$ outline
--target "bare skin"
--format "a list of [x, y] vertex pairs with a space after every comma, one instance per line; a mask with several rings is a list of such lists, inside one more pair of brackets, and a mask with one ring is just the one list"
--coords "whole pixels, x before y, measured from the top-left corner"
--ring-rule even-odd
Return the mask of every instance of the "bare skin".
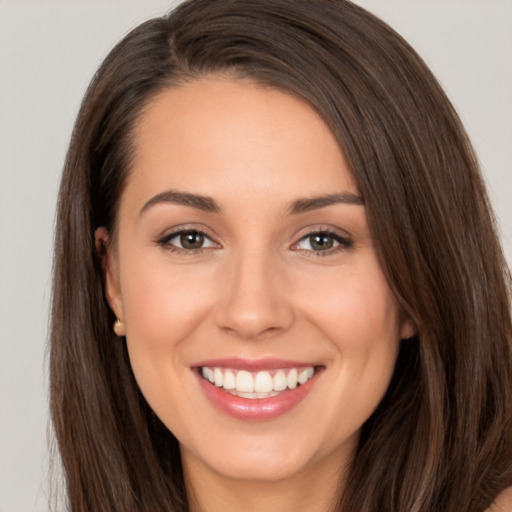
[[486, 512], [512, 512], [512, 487], [510, 487], [501, 493], [493, 504]]
[[314, 467], [309, 471], [304, 472], [299, 478], [294, 477], [289, 479], [274, 481], [265, 480], [260, 482], [248, 481], [236, 481], [235, 486], [237, 492], [233, 492], [233, 485], [227, 486], [224, 478], [220, 475], [209, 473], [199, 481], [195, 478], [195, 468], [189, 465], [185, 467], [187, 486], [190, 499], [190, 506], [191, 512], [238, 512], [242, 510], [249, 512], [280, 512], [289, 510], [302, 512], [313, 511], [331, 512], [335, 510], [333, 501], [337, 498], [343, 480], [337, 467], [333, 464], [334, 474], [328, 477], [322, 468], [317, 472]]

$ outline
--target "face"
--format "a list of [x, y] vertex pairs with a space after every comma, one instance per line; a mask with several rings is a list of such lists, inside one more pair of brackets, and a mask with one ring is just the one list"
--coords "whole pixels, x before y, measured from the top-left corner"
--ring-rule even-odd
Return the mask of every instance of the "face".
[[[239, 80], [211, 76], [161, 93], [143, 114], [135, 133], [135, 160], [119, 205], [117, 236], [108, 244], [106, 288], [109, 301], [122, 324], [135, 377], [148, 403], [179, 441], [185, 467], [198, 474], [212, 472], [227, 478], [267, 480], [341, 467], [354, 452], [361, 426], [378, 405], [388, 385], [396, 361], [399, 339], [412, 335], [410, 323], [401, 319], [400, 310], [379, 265], [358, 187], [337, 142], [323, 120], [307, 104], [287, 94]], [[101, 228], [96, 237], [105, 239], [109, 235]]]

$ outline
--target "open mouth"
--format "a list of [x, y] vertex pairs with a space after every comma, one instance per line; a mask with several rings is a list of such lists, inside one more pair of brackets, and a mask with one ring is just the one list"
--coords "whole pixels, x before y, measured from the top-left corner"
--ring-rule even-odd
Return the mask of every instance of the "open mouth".
[[228, 358], [218, 359], [199, 362], [190, 367], [197, 377], [201, 390], [215, 408], [226, 414], [239, 420], [250, 421], [266, 421], [279, 417], [296, 408], [308, 395], [320, 379], [326, 368], [322, 365], [270, 358], [262, 359]]
[[232, 395], [248, 399], [261, 399], [270, 398], [278, 395], [285, 391], [294, 389], [304, 384], [313, 378], [318, 368], [314, 366], [285, 368], [253, 372], [238, 369], [228, 368], [202, 366], [199, 370], [203, 378], [212, 384]]

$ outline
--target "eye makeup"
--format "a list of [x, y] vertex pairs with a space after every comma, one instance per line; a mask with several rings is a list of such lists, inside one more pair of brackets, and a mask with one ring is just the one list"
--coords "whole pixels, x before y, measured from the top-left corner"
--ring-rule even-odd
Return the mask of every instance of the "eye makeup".
[[349, 249], [353, 246], [353, 241], [345, 236], [343, 236], [330, 230], [320, 229], [315, 229], [300, 238], [300, 240], [291, 246], [291, 250], [298, 251], [305, 251], [315, 253], [315, 256], [325, 256]]
[[193, 227], [185, 227], [171, 232], [155, 241], [158, 245], [166, 250], [179, 254], [187, 255], [194, 254], [198, 254], [208, 249], [220, 248], [220, 245], [216, 242], [203, 230]]
[[[299, 240], [295, 242], [290, 246], [290, 250], [295, 251], [314, 254], [316, 256], [326, 256], [341, 252], [352, 248], [354, 244], [353, 240], [347, 236], [338, 233], [331, 229], [317, 228], [313, 228], [301, 236]], [[209, 249], [218, 249], [222, 246], [203, 230], [193, 227], [186, 227], [175, 230], [156, 240], [157, 244], [166, 250], [183, 255], [197, 254]]]

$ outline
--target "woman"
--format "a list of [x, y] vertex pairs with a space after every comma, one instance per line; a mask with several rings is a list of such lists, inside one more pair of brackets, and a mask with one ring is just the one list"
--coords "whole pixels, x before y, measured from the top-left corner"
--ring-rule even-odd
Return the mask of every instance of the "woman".
[[511, 326], [509, 279], [474, 154], [458, 118], [431, 73], [408, 45], [385, 24], [352, 3], [336, 0], [191, 0], [166, 17], [148, 21], [130, 33], [106, 59], [91, 84], [77, 120], [62, 179], [57, 225], [51, 347], [51, 408], [72, 510], [180, 510], [459, 511], [508, 510], [512, 483]]

